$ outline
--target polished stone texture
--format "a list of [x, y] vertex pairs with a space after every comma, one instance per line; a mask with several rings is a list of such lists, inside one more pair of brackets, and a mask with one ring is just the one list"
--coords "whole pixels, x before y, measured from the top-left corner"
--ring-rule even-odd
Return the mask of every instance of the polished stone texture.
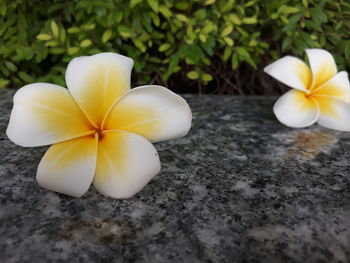
[[280, 124], [273, 115], [272, 108], [275, 98], [261, 97], [199, 96], [186, 96], [193, 110], [193, 127], [186, 137], [177, 140], [156, 144], [162, 163], [162, 171], [136, 196], [127, 200], [114, 200], [105, 198], [92, 187], [81, 200], [41, 189], [35, 181], [36, 168], [46, 148], [20, 148], [7, 139], [5, 133], [10, 111], [13, 91], [0, 90], [0, 261], [4, 263], [11, 262], [212, 262], [260, 262], [273, 263], [306, 262], [311, 263], [350, 262], [350, 133], [337, 132], [315, 125], [306, 129], [291, 129]]

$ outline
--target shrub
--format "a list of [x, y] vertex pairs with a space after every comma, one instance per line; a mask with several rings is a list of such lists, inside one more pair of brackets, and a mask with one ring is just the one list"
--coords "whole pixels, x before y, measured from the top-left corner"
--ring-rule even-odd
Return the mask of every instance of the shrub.
[[0, 3], [0, 87], [18, 87], [30, 82], [52, 82], [64, 86], [64, 74], [67, 63], [74, 57], [108, 51], [117, 52], [135, 58], [133, 85], [148, 83], [168, 84], [173, 90], [180, 92], [207, 92], [237, 94], [268, 94], [280, 92], [280, 87], [271, 85], [271, 79], [266, 79], [261, 70], [268, 62], [286, 53], [302, 56], [305, 48], [312, 47], [321, 47], [327, 49], [334, 54], [340, 68], [344, 69], [350, 65], [350, 5], [347, 0], [250, 0], [194, 0], [190, 1], [172, 0], [68, 0], [6, 0]]

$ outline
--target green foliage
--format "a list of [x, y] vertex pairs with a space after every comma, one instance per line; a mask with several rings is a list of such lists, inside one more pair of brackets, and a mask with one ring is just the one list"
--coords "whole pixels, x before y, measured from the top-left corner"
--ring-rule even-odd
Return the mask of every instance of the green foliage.
[[[350, 65], [350, 3], [346, 0], [249, 0], [193, 0], [189, 1], [177, 0], [73, 0], [69, 1], [61, 0], [5, 0], [0, 3], [0, 86], [18, 87], [31, 82], [50, 82], [64, 85], [64, 74], [67, 63], [74, 57], [109, 51], [120, 53], [132, 57], [135, 61], [136, 78], [133, 83], [166, 82], [173, 86], [180, 83], [196, 83], [197, 87], [208, 84], [218, 88], [214, 92], [231, 93], [255, 93], [254, 88], [259, 82], [259, 77], [254, 72], [270, 61], [288, 53], [301, 56], [305, 48], [320, 47], [327, 49], [335, 55], [339, 68], [344, 69]], [[242, 85], [252, 85], [252, 89], [240, 90]], [[240, 83], [245, 79], [250, 79], [245, 83]], [[189, 90], [179, 89], [184, 92]]]

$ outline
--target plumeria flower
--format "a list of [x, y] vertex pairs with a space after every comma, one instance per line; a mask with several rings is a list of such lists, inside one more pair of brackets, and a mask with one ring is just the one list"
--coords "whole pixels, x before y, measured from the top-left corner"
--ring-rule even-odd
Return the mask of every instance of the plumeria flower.
[[130, 76], [134, 61], [130, 58], [112, 53], [101, 53], [96, 55], [75, 58], [69, 64], [65, 76], [68, 89], [56, 85], [44, 83], [33, 83], [22, 88], [14, 95], [14, 103], [6, 135], [15, 143], [21, 146], [30, 147], [53, 144], [42, 158], [38, 168], [36, 178], [39, 185], [50, 190], [76, 197], [81, 197], [93, 182], [97, 190], [104, 195], [113, 198], [127, 198], [132, 196], [144, 187], [160, 170], [160, 162], [157, 152], [152, 143], [184, 136], [189, 131], [191, 124], [191, 110], [184, 99], [163, 87], [154, 85], [142, 86], [130, 90]]
[[273, 110], [278, 120], [282, 123], [288, 126], [297, 128], [306, 127], [316, 122], [325, 127], [337, 130], [346, 131], [350, 131], [350, 85], [347, 73], [344, 71], [337, 73], [337, 68], [334, 59], [330, 53], [322, 49], [306, 49], [310, 67], [301, 60], [291, 56], [284, 57], [267, 66], [264, 71], [270, 75], [293, 89], [285, 93], [275, 104]]

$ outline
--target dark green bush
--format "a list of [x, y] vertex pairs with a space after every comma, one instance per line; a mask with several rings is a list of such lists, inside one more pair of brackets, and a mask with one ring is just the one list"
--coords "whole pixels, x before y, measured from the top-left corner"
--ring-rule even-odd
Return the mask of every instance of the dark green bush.
[[273, 87], [270, 79], [266, 79], [261, 70], [267, 63], [286, 53], [302, 56], [304, 48], [313, 47], [322, 47], [333, 53], [340, 68], [344, 69], [350, 65], [350, 5], [348, 0], [250, 0], [194, 0], [190, 1], [172, 0], [50, 0], [3, 0], [0, 5], [0, 87], [19, 87], [26, 83], [41, 81], [64, 85], [64, 73], [67, 64], [72, 57], [107, 51], [117, 52], [134, 58], [135, 62], [133, 81], [135, 85], [149, 83], [167, 84], [174, 90], [180, 92], [203, 92], [251, 94], [263, 94], [279, 92], [279, 87]]

